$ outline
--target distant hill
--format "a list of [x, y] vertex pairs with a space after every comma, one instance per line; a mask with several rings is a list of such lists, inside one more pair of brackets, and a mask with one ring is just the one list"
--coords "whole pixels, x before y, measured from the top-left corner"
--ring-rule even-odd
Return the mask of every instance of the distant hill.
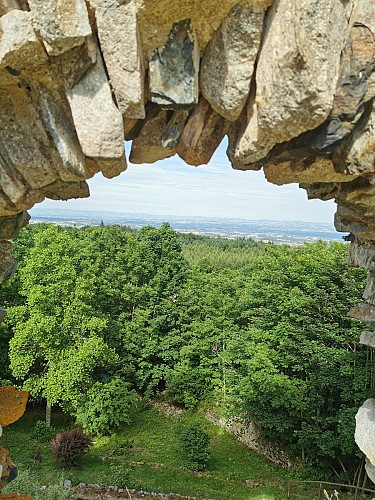
[[88, 211], [53, 209], [48, 210], [38, 207], [31, 210], [32, 223], [45, 222], [69, 226], [80, 226], [106, 224], [126, 225], [136, 229], [148, 225], [158, 227], [164, 222], [169, 222], [172, 227], [179, 232], [199, 234], [214, 237], [237, 238], [249, 238], [259, 241], [270, 241], [277, 243], [300, 244], [304, 242], [312, 242], [319, 239], [331, 241], [342, 241], [342, 234], [336, 232], [332, 224], [298, 221], [252, 220], [186, 216], [135, 214], [100, 211]]

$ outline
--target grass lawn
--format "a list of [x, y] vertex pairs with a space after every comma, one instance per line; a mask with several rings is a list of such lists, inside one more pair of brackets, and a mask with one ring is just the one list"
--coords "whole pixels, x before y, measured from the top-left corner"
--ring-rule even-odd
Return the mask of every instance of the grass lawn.
[[[95, 445], [82, 460], [80, 470], [63, 470], [52, 461], [48, 444], [39, 443], [32, 438], [32, 431], [36, 421], [43, 418], [42, 412], [35, 410], [30, 410], [16, 423], [6, 429], [0, 443], [10, 450], [12, 459], [17, 463], [20, 469], [25, 468], [37, 475], [42, 484], [53, 484], [61, 481], [61, 478], [71, 479], [74, 484], [81, 482], [122, 486], [149, 491], [195, 496], [201, 499], [250, 500], [283, 500], [287, 498], [287, 483], [290, 478], [288, 472], [273, 465], [253, 452], [216, 426], [212, 425], [199, 415], [188, 417], [199, 422], [211, 436], [210, 450], [211, 457], [206, 469], [201, 472], [195, 472], [188, 469], [179, 450], [176, 434], [177, 419], [168, 418], [153, 408], [145, 408], [140, 406], [131, 425], [120, 428], [116, 434], [95, 439]], [[290, 499], [319, 500], [318, 489], [302, 491], [294, 487], [290, 494]], [[53, 417], [53, 424], [57, 431], [72, 425], [64, 415], [58, 414]], [[256, 487], [246, 486], [246, 480], [254, 481]], [[12, 490], [17, 489], [16, 480], [12, 485]], [[346, 498], [340, 495], [340, 500]]]

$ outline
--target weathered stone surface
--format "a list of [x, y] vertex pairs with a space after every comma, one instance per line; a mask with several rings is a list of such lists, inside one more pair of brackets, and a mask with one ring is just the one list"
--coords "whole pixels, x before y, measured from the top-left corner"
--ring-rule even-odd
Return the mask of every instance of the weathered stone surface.
[[371, 332], [365, 331], [361, 333], [360, 340], [360, 344], [373, 348], [375, 348], [375, 332]]
[[[150, 60], [156, 47], [162, 47], [166, 40], [171, 27], [175, 23], [185, 19], [191, 19], [196, 31], [200, 48], [203, 54], [208, 42], [233, 7], [240, 2], [237, 0], [222, 0], [219, 2], [216, 0], [180, 0], [176, 1], [166, 0], [136, 0], [139, 10], [138, 16], [140, 28], [142, 45], [147, 60]], [[267, 9], [271, 4], [273, 0], [242, 0], [240, 4], [250, 8], [255, 7]]]
[[366, 284], [365, 289], [363, 295], [363, 299], [367, 302], [371, 304], [375, 305], [375, 275], [372, 271], [368, 272]]
[[298, 186], [306, 190], [308, 199], [320, 199], [323, 201], [327, 201], [336, 197], [338, 190], [337, 184], [333, 183], [318, 182], [316, 183], [310, 183], [312, 184], [304, 183], [300, 183]]
[[296, 159], [292, 161], [276, 164], [269, 163], [264, 166], [264, 172], [267, 180], [277, 185], [282, 185], [290, 183], [294, 183], [335, 182], [350, 182], [359, 176], [350, 175], [336, 171], [332, 162], [329, 158], [317, 158], [310, 158]]
[[39, 32], [44, 42], [45, 47], [49, 55], [54, 56], [65, 52], [78, 45], [82, 44], [87, 36], [91, 35], [91, 28], [89, 22], [86, 5], [84, 0], [28, 0], [33, 19], [33, 23], [35, 30]]
[[358, 411], [356, 417], [356, 421], [355, 440], [360, 450], [364, 453], [371, 464], [375, 464], [375, 399], [368, 399], [361, 407]]
[[339, 145], [332, 159], [336, 165], [340, 165], [344, 164], [348, 171], [353, 174], [375, 173], [375, 101], [372, 101], [361, 117], [352, 134]]
[[365, 465], [365, 469], [368, 476], [370, 480], [374, 483], [375, 483], [375, 465], [372, 465], [370, 461], [367, 459], [366, 458]]
[[41, 86], [37, 88], [38, 95], [45, 126], [50, 134], [57, 149], [60, 155], [64, 168], [58, 167], [59, 175], [62, 180], [69, 182], [83, 180], [89, 177], [84, 156], [70, 115], [68, 114], [62, 98], [57, 106], [55, 97], [45, 88]]
[[264, 157], [276, 143], [281, 143], [317, 127], [326, 120], [332, 107], [334, 95], [339, 74], [340, 54], [347, 35], [349, 18], [353, 7], [353, 1], [341, 2], [334, 0], [318, 0], [312, 3], [308, 0], [277, 0], [272, 6], [267, 17], [267, 29], [257, 65], [256, 82], [256, 95], [249, 102], [247, 125], [240, 136], [235, 153], [238, 160], [248, 163], [254, 162]]
[[177, 145], [183, 132], [186, 121], [190, 113], [186, 110], [179, 110], [174, 112], [161, 139], [161, 146], [169, 148], [175, 148]]
[[198, 103], [199, 88], [198, 83], [199, 61], [199, 49], [191, 20], [188, 19], [175, 24], [172, 29], [164, 46], [156, 51], [149, 65], [149, 73], [151, 101], [166, 108], [178, 109], [179, 108], [190, 108]]
[[78, 182], [66, 182], [58, 181], [45, 187], [43, 191], [46, 197], [53, 200], [66, 200], [74, 198], [85, 198], [89, 197], [90, 193], [88, 184], [84, 181]]
[[127, 118], [140, 119], [145, 117], [144, 86], [144, 79], [143, 56], [138, 29], [137, 18], [137, 8], [134, 0], [122, 5], [113, 5], [118, 2], [108, 2], [108, 0], [91, 0], [91, 4], [95, 7], [96, 22], [100, 44], [107, 70], [109, 74], [110, 82], [115, 94], [118, 107], [121, 113]]
[[206, 100], [202, 98], [186, 124], [177, 147], [177, 153], [187, 164], [196, 166], [208, 163], [225, 135], [228, 127], [227, 123], [223, 117], [214, 111]]
[[13, 239], [17, 237], [21, 229], [27, 225], [30, 219], [30, 215], [26, 212], [21, 212], [17, 214], [9, 217], [0, 217], [0, 239]]
[[126, 163], [124, 154], [122, 116], [112, 100], [111, 92], [100, 55], [97, 53], [97, 63], [83, 75], [80, 81], [71, 88], [67, 89], [67, 94], [79, 141], [85, 156], [93, 158], [100, 158], [107, 161], [112, 160], [117, 164], [122, 163], [122, 170], [126, 170]]
[[21, 10], [21, 6], [17, 0], [0, 0], [0, 16], [4, 15], [12, 10]]
[[362, 241], [356, 240], [350, 244], [349, 248], [348, 265], [352, 267], [362, 267], [371, 271], [375, 271], [375, 245], [371, 244], [371, 242], [366, 241]]
[[361, 303], [351, 309], [348, 314], [349, 316], [360, 320], [369, 323], [375, 323], [375, 305], [365, 303]]
[[239, 4], [233, 8], [214, 35], [207, 47], [201, 64], [200, 83], [202, 94], [215, 111], [227, 119], [233, 121], [238, 118], [246, 102], [250, 89], [251, 79], [253, 75], [254, 66], [260, 44], [263, 27], [264, 15], [264, 10], [257, 8], [247, 8]]
[[32, 18], [30, 13], [19, 10], [13, 10], [0, 18], [0, 66], [7, 68], [13, 73], [17, 73], [26, 67], [29, 68], [35, 65], [43, 64], [46, 60], [47, 56], [42, 45], [38, 39], [32, 27]]
[[176, 152], [176, 147], [166, 147], [162, 145], [162, 138], [167, 128], [170, 114], [168, 111], [159, 109], [155, 106], [147, 109], [147, 118], [137, 138], [133, 141], [129, 161], [136, 164], [151, 163], [173, 156]]

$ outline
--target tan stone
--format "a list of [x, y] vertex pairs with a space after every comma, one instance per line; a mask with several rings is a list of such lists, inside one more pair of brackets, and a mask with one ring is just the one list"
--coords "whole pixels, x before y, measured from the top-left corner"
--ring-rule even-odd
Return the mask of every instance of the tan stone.
[[[155, 49], [163, 46], [167, 38], [169, 32], [173, 24], [185, 19], [191, 19], [198, 38], [198, 43], [202, 56], [208, 42], [228, 14], [231, 8], [238, 4], [238, 0], [222, 0], [219, 2], [216, 0], [180, 0], [176, 1], [166, 0], [136, 0], [139, 11], [138, 19], [140, 27], [142, 47], [146, 55], [147, 61], [151, 59]], [[242, 0], [241, 4], [248, 7], [268, 8], [271, 4], [272, 0]]]
[[187, 164], [196, 166], [208, 163], [225, 135], [228, 127], [227, 123], [223, 117], [214, 111], [206, 100], [202, 98], [186, 124], [177, 147], [177, 153]]
[[66, 182], [58, 181], [46, 187], [43, 190], [46, 197], [53, 200], [66, 200], [74, 198], [85, 198], [89, 197], [90, 193], [88, 184], [84, 181], [78, 182]]
[[13, 10], [21, 10], [21, 6], [19, 2], [16, 0], [0, 0], [0, 17]]
[[233, 121], [238, 118], [246, 102], [248, 96], [256, 58], [259, 48], [263, 29], [264, 15], [264, 10], [257, 8], [246, 8], [238, 3], [229, 13], [208, 44], [202, 60], [200, 74], [200, 85], [202, 94], [215, 111], [227, 119]]
[[140, 40], [137, 21], [137, 8], [134, 0], [122, 5], [114, 5], [118, 2], [110, 2], [106, 0], [91, 0], [91, 4], [95, 7], [96, 22], [101, 49], [109, 76], [111, 85], [114, 91], [119, 110], [126, 118], [140, 119], [145, 117], [144, 100], [144, 78], [143, 55]]
[[67, 89], [67, 94], [77, 135], [84, 154], [88, 157], [95, 158], [100, 158], [107, 161], [111, 160], [122, 165], [122, 171], [127, 167], [124, 153], [122, 116], [113, 101], [102, 60], [98, 52], [96, 64], [83, 75], [79, 82], [72, 87]]
[[333, 0], [319, 0], [313, 3], [309, 0], [276, 0], [267, 15], [267, 29], [257, 65], [255, 99], [249, 101], [248, 122], [239, 139], [235, 153], [238, 160], [252, 163], [264, 157], [275, 144], [290, 140], [306, 131], [318, 127], [328, 116], [333, 104], [333, 99], [339, 75], [340, 54], [348, 31], [348, 23], [354, 1], [340, 2]]
[[311, 158], [297, 159], [292, 161], [275, 164], [270, 163], [263, 166], [266, 179], [270, 182], [277, 185], [282, 185], [292, 183], [337, 182], [350, 182], [359, 176], [342, 173], [336, 171], [332, 162], [329, 158]]
[[39, 32], [44, 42], [45, 48], [50, 56], [55, 56], [69, 50], [78, 45], [82, 44], [87, 36], [91, 35], [91, 30], [86, 5], [84, 0], [28, 0], [33, 19], [33, 23], [35, 30]]
[[30, 215], [26, 212], [21, 212], [9, 217], [0, 217], [0, 239], [13, 239], [17, 237], [21, 229], [27, 225], [30, 219]]
[[152, 107], [148, 114], [143, 127], [137, 138], [133, 141], [129, 161], [134, 164], [151, 163], [173, 156], [176, 152], [176, 147], [164, 147], [162, 144], [162, 137], [168, 125], [169, 119], [169, 113], [165, 110], [157, 109], [157, 107]]
[[0, 18], [0, 66], [7, 67], [16, 74], [25, 67], [29, 68], [35, 65], [42, 64], [47, 60], [47, 56], [43, 47], [36, 35], [32, 26], [32, 18], [30, 13], [19, 10], [12, 10]]

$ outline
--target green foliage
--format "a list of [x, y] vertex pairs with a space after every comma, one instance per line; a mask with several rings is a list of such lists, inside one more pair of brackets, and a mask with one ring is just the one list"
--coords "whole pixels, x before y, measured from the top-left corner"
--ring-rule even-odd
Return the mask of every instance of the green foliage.
[[18, 469], [18, 475], [15, 481], [14, 481], [2, 491], [4, 492], [17, 490], [17, 492], [30, 495], [33, 500], [73, 500], [73, 494], [63, 486], [63, 481], [60, 477], [55, 484], [51, 484], [45, 485], [38, 472], [37, 471], [20, 466]]
[[50, 441], [56, 433], [55, 429], [52, 427], [48, 427], [45, 421], [41, 420], [38, 420], [33, 428], [32, 437], [35, 441], [44, 443]]
[[130, 412], [135, 402], [136, 396], [135, 392], [130, 389], [130, 384], [116, 377], [106, 382], [97, 382], [89, 389], [80, 405], [77, 405], [76, 415], [77, 423], [82, 426], [85, 431], [94, 434], [104, 434], [114, 432], [120, 425], [130, 422]]
[[178, 427], [177, 431], [179, 439], [180, 448], [182, 455], [188, 466], [195, 470], [201, 470], [205, 468], [210, 457], [210, 453], [208, 448], [210, 441], [210, 437], [207, 432], [205, 432], [199, 423], [190, 423], [182, 421]]
[[89, 449], [93, 444], [91, 439], [83, 433], [81, 429], [73, 429], [56, 434], [55, 438], [51, 440], [51, 451], [53, 456], [56, 461], [66, 468], [73, 468], [78, 467], [81, 458]]

